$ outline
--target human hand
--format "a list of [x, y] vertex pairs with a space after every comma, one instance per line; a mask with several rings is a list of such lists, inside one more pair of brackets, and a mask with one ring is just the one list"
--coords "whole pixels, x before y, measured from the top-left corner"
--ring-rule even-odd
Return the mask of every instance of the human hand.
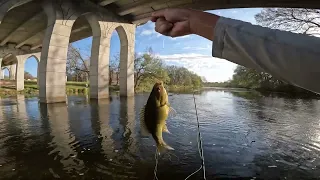
[[175, 37], [187, 35], [193, 33], [190, 24], [190, 15], [192, 12], [192, 10], [186, 9], [165, 9], [153, 13], [152, 16], [151, 21], [156, 23], [155, 24], [155, 31], [167, 36]]
[[185, 9], [171, 8], [173, 9], [168, 9], [157, 11], [152, 14], [151, 21], [155, 22], [155, 31], [167, 36], [175, 37], [187, 35], [191, 34], [195, 34], [203, 37], [209, 40], [213, 40], [214, 34], [214, 29], [217, 22], [219, 18], [219, 16], [205, 12], [191, 9]]

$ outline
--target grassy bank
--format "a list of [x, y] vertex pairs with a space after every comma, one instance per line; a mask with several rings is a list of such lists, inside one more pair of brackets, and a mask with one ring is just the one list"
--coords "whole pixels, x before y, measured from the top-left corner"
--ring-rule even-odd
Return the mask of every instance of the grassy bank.
[[[165, 86], [165, 87], [167, 91], [167, 92], [178, 93], [191, 93], [195, 91], [195, 90], [199, 90], [201, 89], [200, 87], [186, 86], [180, 86], [173, 85], [169, 86]], [[151, 92], [152, 88], [152, 86], [140, 86], [142, 87], [138, 87], [135, 91], [137, 93], [147, 93]]]
[[[33, 81], [25, 81], [25, 86], [24, 90], [20, 91], [16, 91], [15, 87], [11, 86], [4, 86], [0, 88], [0, 97], [13, 96], [17, 94], [23, 94], [27, 96], [37, 96], [39, 93], [37, 82]], [[66, 84], [66, 92], [68, 95], [77, 94], [89, 94], [90, 92], [89, 84], [85, 82], [72, 82], [68, 81]], [[168, 86], [166, 88], [168, 92], [181, 93], [190, 93], [196, 90], [200, 90], [200, 88], [195, 88], [192, 86]], [[151, 91], [152, 87], [140, 87], [142, 88], [137, 88], [135, 92], [138, 93], [144, 93], [144, 92], [148, 93]], [[119, 92], [120, 88], [116, 85], [114, 85], [109, 87], [109, 91], [110, 93], [114, 93]]]
[[[37, 82], [33, 81], [25, 81], [25, 86], [24, 90], [20, 91], [16, 91], [15, 87], [13, 86], [2, 86], [0, 89], [0, 97], [4, 97], [13, 96], [19, 94], [23, 94], [27, 96], [37, 96], [39, 93]], [[85, 82], [67, 82], [66, 85], [66, 92], [68, 95], [77, 94], [89, 94], [90, 89], [89, 88], [89, 84], [88, 84]], [[110, 85], [109, 90], [111, 93], [120, 91], [119, 90], [119, 86], [111, 86]]]

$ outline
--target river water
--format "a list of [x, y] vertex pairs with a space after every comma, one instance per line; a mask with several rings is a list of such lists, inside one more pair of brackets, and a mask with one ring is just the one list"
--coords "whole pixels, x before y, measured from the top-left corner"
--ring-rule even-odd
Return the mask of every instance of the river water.
[[[113, 95], [110, 100], [96, 101], [90, 101], [84, 96], [69, 96], [66, 103], [50, 104], [40, 104], [37, 97], [27, 98], [21, 95], [11, 98], [4, 98], [0, 100], [0, 179], [72, 179], [154, 179], [155, 149], [154, 140], [141, 138], [139, 134], [139, 111], [147, 100], [149, 94], [140, 94], [132, 98], [120, 98]], [[239, 177], [251, 179], [320, 179], [320, 101], [313, 99], [294, 99], [275, 95], [269, 96], [264, 96], [254, 92], [222, 90], [207, 90], [195, 95], [202, 136], [207, 179], [227, 179]], [[192, 94], [170, 94], [169, 99], [177, 113], [169, 118], [167, 124], [172, 134], [164, 134], [164, 139], [174, 150], [159, 157], [157, 175], [159, 179], [184, 179], [190, 174], [199, 168], [201, 164], [197, 144], [197, 123]], [[202, 175], [201, 171], [189, 179], [201, 179]]]

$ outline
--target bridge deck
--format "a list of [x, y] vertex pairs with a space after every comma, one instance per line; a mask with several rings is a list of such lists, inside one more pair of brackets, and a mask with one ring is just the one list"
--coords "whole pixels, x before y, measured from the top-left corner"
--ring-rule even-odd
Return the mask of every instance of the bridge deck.
[[[250, 7], [295, 7], [316, 8], [320, 8], [320, 1], [306, 0], [254, 0], [256, 1], [248, 0], [156, 0], [154, 1], [148, 0], [91, 0], [98, 6], [102, 6], [107, 10], [112, 12], [120, 18], [128, 22], [140, 25], [148, 21], [152, 12], [165, 8], [176, 7], [180, 7], [193, 8], [203, 10], [209, 10], [227, 8]], [[8, 11], [1, 22], [0, 26], [0, 58], [3, 58], [8, 53], [1, 49], [8, 48], [12, 48], [30, 51], [41, 51], [42, 42], [44, 37], [47, 24], [47, 18], [41, 6], [41, 0], [22, 0], [16, 6]], [[72, 42], [91, 36], [92, 32], [88, 23], [84, 17], [80, 17], [75, 23], [70, 38], [70, 42]], [[4, 66], [12, 64], [14, 60], [10, 57], [3, 59], [2, 64]]]

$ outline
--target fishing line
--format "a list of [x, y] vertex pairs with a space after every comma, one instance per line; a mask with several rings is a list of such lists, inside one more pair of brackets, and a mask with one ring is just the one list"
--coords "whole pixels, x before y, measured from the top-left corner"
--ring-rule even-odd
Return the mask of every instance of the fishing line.
[[[202, 138], [200, 130], [200, 125], [198, 117], [198, 113], [197, 108], [195, 96], [195, 92], [194, 90], [193, 95], [194, 105], [196, 113], [197, 125], [198, 134], [197, 139], [198, 145], [198, 149], [201, 160], [201, 164], [200, 168], [195, 171], [185, 178], [185, 180], [186, 180], [198, 172], [202, 169], [203, 171], [203, 179], [206, 180], [206, 176], [205, 167], [203, 151], [202, 142]], [[155, 162], [154, 175], [154, 179], [158, 180], [157, 176], [158, 158], [159, 156], [157, 148], [156, 149], [155, 158], [156, 164]]]
[[154, 180], [156, 179], [157, 180], [158, 180], [157, 175], [157, 170], [158, 162], [158, 158], [159, 154], [158, 153], [158, 149], [156, 148], [155, 158], [156, 164], [155, 162], [154, 174]]
[[200, 171], [202, 168], [203, 172], [203, 179], [206, 180], [205, 166], [204, 159], [202, 143], [202, 139], [200, 129], [200, 125], [198, 117], [198, 113], [197, 108], [195, 96], [195, 92], [194, 90], [193, 95], [194, 105], [196, 113], [197, 124], [198, 136], [197, 140], [198, 142], [198, 147], [199, 153], [201, 160], [201, 164], [200, 168], [188, 176], [185, 180], [186, 180], [192, 176], [193, 175]]

